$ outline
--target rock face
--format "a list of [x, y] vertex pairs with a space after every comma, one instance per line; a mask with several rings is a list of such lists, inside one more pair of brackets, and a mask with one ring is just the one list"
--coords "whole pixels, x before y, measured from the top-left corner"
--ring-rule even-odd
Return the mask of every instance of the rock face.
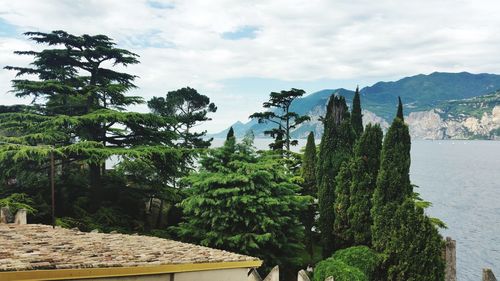
[[444, 139], [468, 139], [472, 138], [493, 139], [497, 139], [500, 137], [498, 133], [500, 126], [500, 105], [494, 107], [491, 112], [484, 112], [481, 118], [461, 115], [457, 116], [447, 116], [435, 108], [429, 111], [415, 112], [410, 113], [406, 120], [409, 126], [412, 138], [417, 139], [431, 139], [435, 140]]

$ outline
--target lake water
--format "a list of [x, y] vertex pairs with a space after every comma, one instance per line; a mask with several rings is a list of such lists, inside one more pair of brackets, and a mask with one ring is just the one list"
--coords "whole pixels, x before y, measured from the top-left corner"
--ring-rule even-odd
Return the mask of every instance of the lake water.
[[[420, 187], [416, 190], [426, 200], [433, 204], [426, 212], [431, 216], [439, 218], [447, 224], [448, 228], [440, 231], [444, 236], [449, 236], [457, 241], [457, 277], [459, 281], [474, 281], [481, 280], [481, 272], [484, 267], [492, 268], [496, 275], [500, 278], [500, 142], [490, 141], [413, 141], [411, 153], [412, 158], [411, 173], [411, 181]], [[268, 139], [255, 139], [255, 146], [260, 149], [267, 149]], [[306, 142], [302, 139], [294, 150], [299, 150]], [[216, 139], [213, 144], [218, 147], [224, 140]]]

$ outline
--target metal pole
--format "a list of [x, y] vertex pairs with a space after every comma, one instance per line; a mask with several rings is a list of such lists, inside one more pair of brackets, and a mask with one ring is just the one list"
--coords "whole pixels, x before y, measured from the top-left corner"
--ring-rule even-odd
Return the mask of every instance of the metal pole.
[[54, 158], [54, 155], [53, 148], [50, 153], [50, 182], [51, 186], [52, 202], [52, 225], [54, 229], [55, 227], [55, 182], [54, 184], [55, 178]]

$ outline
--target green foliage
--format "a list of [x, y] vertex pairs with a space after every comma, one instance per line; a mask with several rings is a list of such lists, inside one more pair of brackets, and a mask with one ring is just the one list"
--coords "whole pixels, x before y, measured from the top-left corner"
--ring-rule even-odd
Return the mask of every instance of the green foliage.
[[[314, 197], [317, 197], [316, 174], [316, 169], [317, 155], [313, 131], [309, 133], [302, 161], [301, 170], [301, 176], [303, 180], [302, 187], [302, 194], [307, 195]], [[305, 229], [305, 243], [307, 248], [310, 255], [313, 256], [313, 233], [312, 229], [315, 221], [316, 207], [314, 204], [310, 204], [305, 211], [302, 221], [304, 225]]]
[[192, 174], [183, 180], [191, 187], [188, 189], [189, 195], [181, 204], [187, 220], [174, 229], [183, 240], [203, 245], [250, 255], [264, 259], [266, 270], [277, 264], [285, 267], [296, 264], [298, 260], [297, 254], [303, 247], [302, 243], [304, 230], [299, 221], [299, 216], [307, 202], [307, 198], [299, 195], [300, 187], [289, 182], [287, 169], [278, 161], [280, 157], [273, 154], [260, 156], [256, 154], [248, 143], [237, 144], [234, 138], [229, 138], [223, 147], [209, 150], [207, 155], [200, 160], [201, 167], [199, 172]]
[[201, 122], [212, 120], [206, 114], [216, 112], [217, 108], [214, 103], [211, 103], [208, 97], [199, 93], [194, 88], [186, 87], [177, 90], [168, 92], [165, 98], [161, 97], [154, 97], [148, 102], [148, 106], [153, 113], [168, 118], [173, 118], [175, 120], [170, 129], [176, 132], [182, 141], [180, 145], [185, 148], [206, 148], [210, 146], [211, 139], [206, 141], [202, 138], [206, 135], [206, 131], [200, 132], [195, 132], [191, 129]]
[[382, 280], [396, 280], [400, 281], [407, 280], [444, 280], [444, 264], [441, 256], [443, 241], [431, 219], [425, 215], [422, 208], [416, 206], [415, 201], [418, 197], [413, 191], [413, 186], [410, 182], [409, 176], [410, 158], [410, 138], [408, 130], [401, 117], [402, 113], [401, 102], [398, 113], [385, 137], [381, 155], [381, 164], [373, 199], [372, 218], [373, 216], [372, 237], [373, 246], [383, 254], [384, 258], [380, 273]]
[[356, 246], [336, 251], [332, 257], [334, 259], [342, 262], [348, 265], [356, 268], [362, 271], [366, 276], [368, 280], [373, 280], [377, 272], [379, 266], [382, 259], [380, 255], [373, 250], [366, 246]]
[[372, 207], [372, 199], [374, 191], [376, 187], [376, 181], [380, 164], [380, 155], [382, 144], [383, 133], [379, 125], [374, 125], [368, 124], [363, 134], [356, 144], [354, 150], [354, 157], [349, 163], [349, 167], [351, 175], [351, 181], [349, 189], [350, 195], [349, 206], [347, 212], [347, 220], [349, 224], [348, 236], [353, 245], [371, 245], [371, 231], [372, 219], [370, 211]]
[[404, 121], [403, 110], [403, 106], [401, 100], [400, 96], [399, 98], [398, 96], [398, 107], [396, 117], [402, 120], [403, 121]]
[[313, 281], [324, 281], [327, 277], [333, 276], [335, 281], [367, 281], [369, 280], [365, 274], [359, 269], [353, 266], [348, 265], [340, 260], [332, 258], [329, 258], [318, 263], [314, 270]]
[[23, 193], [13, 193], [6, 197], [0, 199], [0, 207], [8, 207], [11, 213], [14, 214], [20, 209], [26, 209], [26, 210], [28, 214], [32, 214], [36, 212], [37, 210], [31, 206], [35, 205], [34, 204], [33, 200]]
[[441, 255], [444, 244], [443, 239], [431, 221], [424, 213], [422, 208], [416, 207], [412, 199], [407, 199], [397, 210], [394, 215], [395, 224], [401, 226], [396, 228], [391, 240], [384, 252], [387, 257], [387, 280], [392, 281], [427, 281], [444, 280], [444, 261]]
[[235, 137], [233, 127], [230, 127], [230, 128], [227, 134], [226, 139], [227, 140], [233, 137]]
[[359, 87], [357, 87], [354, 95], [352, 103], [351, 118], [351, 122], [353, 129], [355, 132], [357, 137], [361, 136], [363, 132], [363, 126], [362, 117], [361, 104], [359, 91]]
[[378, 250], [383, 250], [391, 238], [391, 229], [398, 226], [392, 225], [391, 218], [398, 205], [402, 203], [407, 197], [412, 196], [413, 192], [409, 177], [410, 161], [410, 149], [411, 143], [408, 128], [400, 118], [395, 118], [385, 137], [381, 155], [379, 175], [378, 173], [377, 183], [373, 198], [372, 219], [373, 217], [372, 238], [373, 246]]
[[269, 101], [263, 103], [263, 108], [275, 109], [271, 111], [261, 112], [257, 112], [251, 115], [250, 118], [254, 118], [258, 120], [259, 123], [271, 123], [277, 127], [271, 129], [264, 132], [264, 134], [269, 135], [275, 139], [275, 141], [270, 148], [278, 150], [284, 146], [288, 152], [290, 150], [290, 146], [298, 144], [297, 140], [292, 140], [290, 134], [293, 129], [297, 128], [297, 126], [311, 119], [306, 115], [300, 115], [290, 110], [290, 106], [294, 100], [304, 95], [305, 91], [304, 90], [292, 88], [291, 90], [287, 91], [284, 90], [280, 92], [271, 92], [270, 95]]
[[347, 161], [351, 156], [355, 135], [350, 122], [347, 106], [344, 97], [332, 96], [329, 101], [325, 118], [322, 120], [325, 127], [320, 146], [317, 168], [318, 201], [319, 209], [319, 228], [321, 232], [323, 247], [323, 256], [328, 257], [333, 253], [334, 247], [334, 241], [333, 226], [334, 222], [335, 180], [343, 162]]
[[333, 233], [334, 233], [336, 240], [336, 246], [339, 250], [353, 244], [352, 234], [350, 230], [350, 224], [348, 216], [348, 210], [350, 205], [352, 178], [350, 166], [348, 162], [343, 162], [341, 168], [335, 179], [335, 192], [334, 215]]

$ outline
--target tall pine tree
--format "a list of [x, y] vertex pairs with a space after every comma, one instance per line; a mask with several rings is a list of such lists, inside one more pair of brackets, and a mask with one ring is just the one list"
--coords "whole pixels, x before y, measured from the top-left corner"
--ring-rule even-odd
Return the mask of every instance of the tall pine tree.
[[[303, 194], [317, 198], [316, 174], [316, 170], [317, 154], [314, 136], [314, 132], [310, 132], [308, 136], [303, 157], [301, 169], [301, 175], [304, 181], [303, 185]], [[305, 229], [306, 248], [311, 256], [313, 255], [313, 246], [312, 248], [313, 233], [312, 229], [314, 224], [316, 209], [313, 203], [312, 205], [311, 203], [305, 211], [303, 222]]]
[[359, 89], [359, 85], [356, 89], [353, 99], [351, 114], [351, 123], [357, 137], [359, 137], [362, 135], [363, 131], [362, 113], [360, 97]]
[[322, 120], [324, 124], [324, 132], [320, 146], [320, 151], [318, 159], [317, 172], [318, 192], [319, 228], [321, 232], [323, 248], [323, 256], [328, 257], [332, 254], [335, 248], [335, 240], [333, 232], [334, 216], [335, 188], [335, 179], [343, 162], [347, 161], [350, 157], [352, 152], [352, 146], [355, 138], [355, 134], [350, 123], [350, 117], [344, 97], [332, 95], [328, 103], [326, 115]]

